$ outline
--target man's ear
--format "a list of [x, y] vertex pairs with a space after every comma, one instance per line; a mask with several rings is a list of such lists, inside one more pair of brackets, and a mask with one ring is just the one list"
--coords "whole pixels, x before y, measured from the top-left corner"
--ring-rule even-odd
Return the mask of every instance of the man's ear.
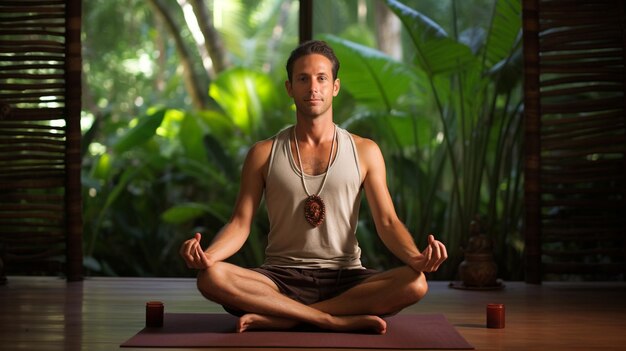
[[340, 81], [338, 77], [334, 82], [333, 85], [333, 95], [335, 98], [338, 94], [340, 89]]
[[292, 93], [292, 89], [291, 82], [288, 80], [286, 80], [285, 83], [285, 87], [287, 92], [290, 97], [293, 97]]

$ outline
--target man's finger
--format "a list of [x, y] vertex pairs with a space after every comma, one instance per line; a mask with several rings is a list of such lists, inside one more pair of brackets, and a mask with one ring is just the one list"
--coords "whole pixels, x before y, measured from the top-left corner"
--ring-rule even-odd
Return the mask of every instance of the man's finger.
[[439, 268], [439, 267], [448, 257], [447, 251], [445, 245], [443, 245], [443, 243], [438, 242], [438, 247], [440, 251], [440, 256], [435, 265], [433, 269], [434, 270], [440, 269]]
[[207, 257], [206, 254], [203, 253], [201, 257], [203, 266], [203, 268], [209, 268], [211, 267], [211, 263]]
[[182, 257], [187, 261], [192, 258], [191, 252], [192, 246], [190, 241], [188, 240], [182, 245], [180, 250], [179, 252]]
[[199, 242], [200, 244], [201, 240], [201, 233], [195, 233], [195, 240]]
[[210, 262], [206, 256], [206, 255], [198, 245], [197, 251], [198, 257], [200, 262], [201, 268], [209, 268], [210, 264]]
[[431, 272], [435, 270], [435, 266], [439, 259], [440, 251], [436, 245], [437, 241], [435, 239], [434, 235], [430, 234], [427, 236], [428, 246], [424, 251], [424, 253], [429, 252], [425, 256], [426, 260], [424, 266], [424, 271]]
[[431, 245], [433, 253], [431, 261], [429, 265], [430, 271], [435, 271], [441, 258], [441, 251], [438, 242], [434, 241]]
[[447, 249], [446, 249], [445, 245], [441, 244], [442, 255], [439, 263], [438, 266], [442, 264], [448, 257]]
[[428, 272], [430, 256], [431, 256], [431, 249], [429, 246], [422, 251], [421, 270], [419, 271]]

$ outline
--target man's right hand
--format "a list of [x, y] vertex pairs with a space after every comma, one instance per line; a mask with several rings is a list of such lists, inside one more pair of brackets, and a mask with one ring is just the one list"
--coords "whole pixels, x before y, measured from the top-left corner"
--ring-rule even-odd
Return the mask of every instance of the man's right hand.
[[204, 270], [212, 266], [214, 263], [202, 249], [200, 242], [201, 238], [201, 233], [196, 233], [194, 238], [188, 240], [183, 243], [179, 252], [186, 264], [188, 268]]

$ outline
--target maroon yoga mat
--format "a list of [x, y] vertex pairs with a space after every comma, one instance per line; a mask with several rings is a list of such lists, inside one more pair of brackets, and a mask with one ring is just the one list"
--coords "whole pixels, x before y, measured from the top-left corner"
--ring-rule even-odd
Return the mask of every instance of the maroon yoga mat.
[[308, 331], [299, 330], [281, 331], [249, 331], [242, 333], [235, 332], [237, 318], [226, 314], [165, 313], [164, 326], [160, 328], [145, 328], [122, 344], [121, 347], [277, 347], [304, 348], [363, 348], [386, 349], [474, 349], [471, 345], [462, 337], [442, 314], [401, 314], [386, 318], [388, 331], [383, 335], [378, 335], [359, 333], [344, 333], [312, 330]]

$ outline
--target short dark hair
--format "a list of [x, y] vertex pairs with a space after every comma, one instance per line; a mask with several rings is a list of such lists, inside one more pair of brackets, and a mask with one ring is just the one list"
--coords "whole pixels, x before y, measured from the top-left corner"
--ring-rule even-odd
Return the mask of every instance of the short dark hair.
[[292, 51], [287, 61], [286, 68], [289, 81], [291, 82], [292, 80], [293, 67], [296, 60], [304, 56], [314, 54], [319, 54], [329, 59], [332, 65], [332, 70], [333, 80], [337, 79], [340, 64], [333, 50], [326, 42], [318, 40], [311, 40], [301, 44]]

